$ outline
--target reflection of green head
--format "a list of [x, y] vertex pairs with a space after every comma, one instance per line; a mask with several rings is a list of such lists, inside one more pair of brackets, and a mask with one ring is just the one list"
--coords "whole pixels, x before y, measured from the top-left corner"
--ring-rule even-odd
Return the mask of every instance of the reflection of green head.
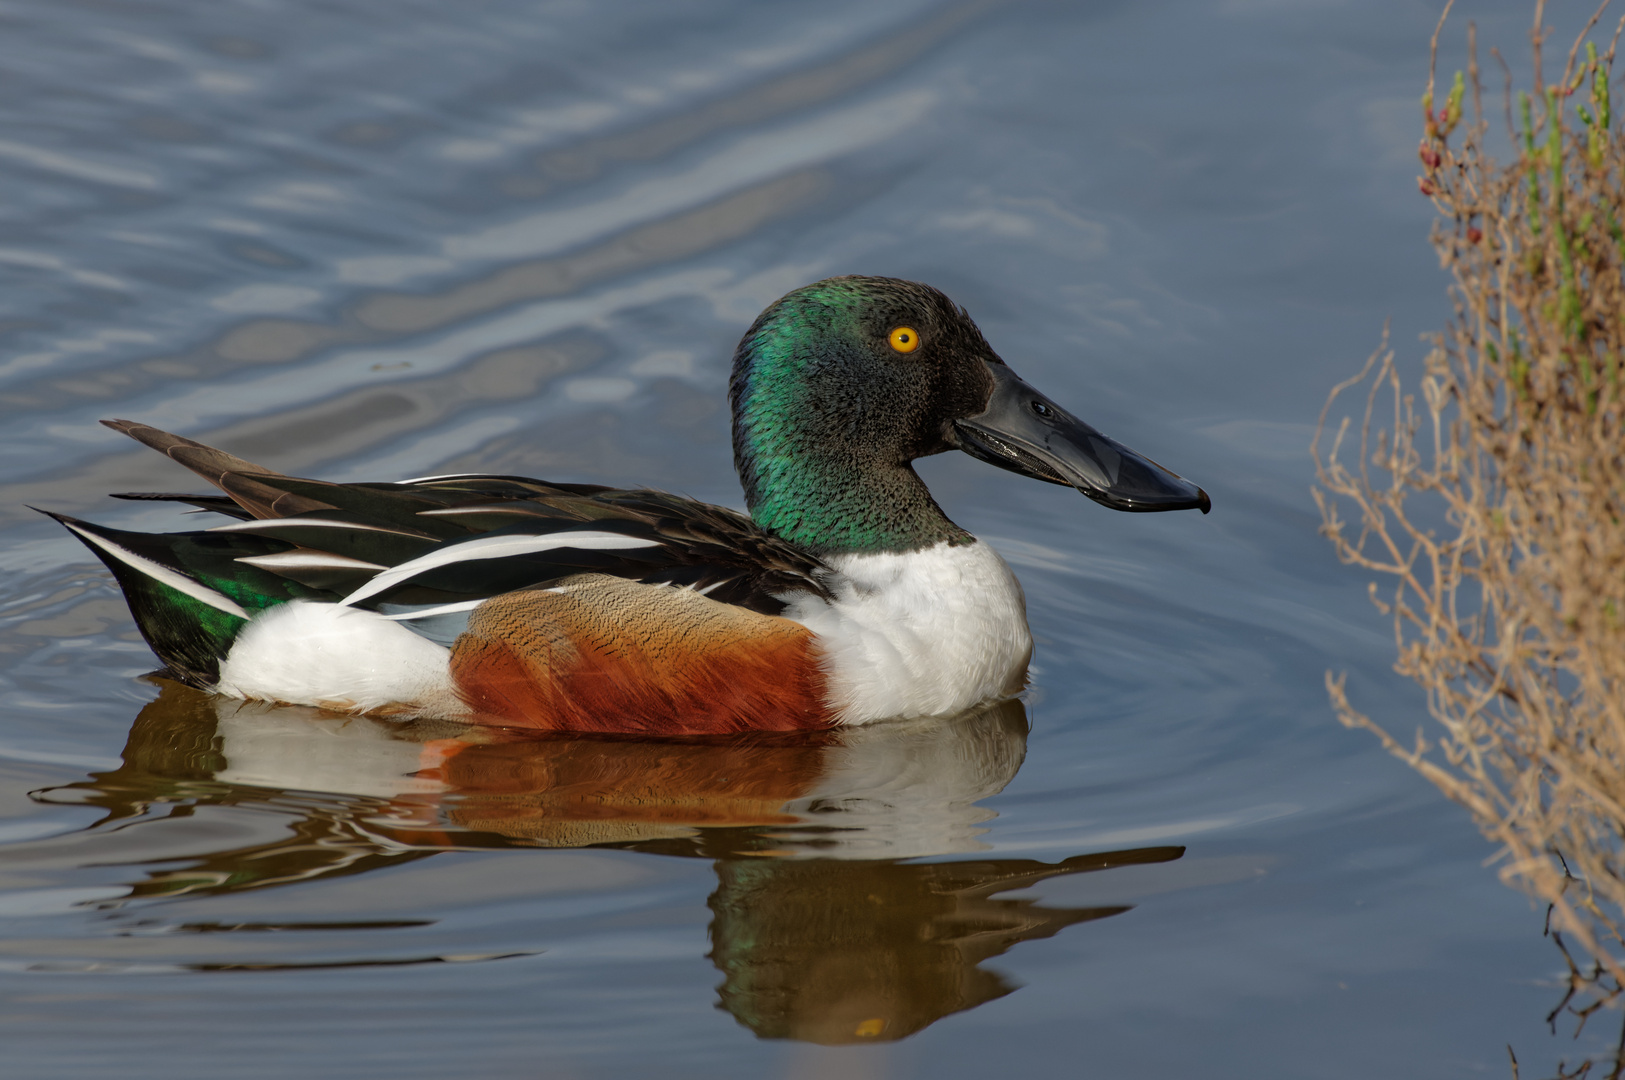
[[[817, 282], [786, 295], [761, 314], [737, 347], [730, 387], [736, 462], [754, 520], [789, 540], [820, 552], [913, 550], [945, 540], [965, 542], [970, 539], [941, 513], [908, 463], [955, 447], [947, 433], [952, 420], [981, 411], [992, 389], [983, 360], [994, 355], [967, 314], [934, 288], [896, 279], [845, 277]], [[893, 333], [904, 326], [912, 331], [904, 352], [893, 344]]]
[[1132, 863], [1157, 862], [1179, 858], [1183, 848], [1154, 848], [1069, 859], [1055, 865], [1021, 859], [927, 864], [817, 860], [718, 860], [719, 887], [712, 899], [712, 961], [726, 977], [719, 991], [722, 1006], [759, 1036], [839, 1044], [899, 1040], [948, 1015], [1009, 994], [1015, 987], [977, 965], [1022, 941], [1049, 937], [1068, 925], [1120, 913], [1128, 908], [1048, 909], [1026, 899], [994, 899], [992, 894], [1026, 888], [1052, 877]]

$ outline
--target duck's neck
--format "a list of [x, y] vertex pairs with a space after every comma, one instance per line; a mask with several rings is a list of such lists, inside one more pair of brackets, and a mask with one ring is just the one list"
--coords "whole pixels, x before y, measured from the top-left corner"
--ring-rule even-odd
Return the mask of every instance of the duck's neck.
[[821, 555], [917, 551], [945, 541], [954, 544], [974, 543], [974, 538], [949, 520], [933, 500], [923, 482], [908, 464], [883, 468], [874, 464], [797, 449], [794, 439], [772, 440], [736, 460], [753, 520], [788, 541]]
[[958, 545], [975, 540], [946, 517], [908, 462], [895, 460], [881, 448], [855, 441], [835, 408], [820, 408], [807, 387], [798, 381], [756, 378], [734, 380], [734, 458], [753, 520], [778, 536], [820, 555], [916, 551], [947, 541]]

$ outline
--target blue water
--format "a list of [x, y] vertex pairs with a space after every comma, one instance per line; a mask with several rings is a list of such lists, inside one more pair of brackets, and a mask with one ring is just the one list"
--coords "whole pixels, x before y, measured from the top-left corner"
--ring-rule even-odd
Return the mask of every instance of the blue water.
[[[1427, 721], [1419, 691], [1392, 674], [1389, 628], [1316, 532], [1307, 446], [1324, 395], [1375, 347], [1385, 319], [1411, 363], [1450, 311], [1412, 177], [1432, 5], [1406, 2], [893, 3], [148, 2], [25, 0], [0, 4], [0, 571], [0, 1036], [7, 1077], [474, 1077], [1506, 1076], [1509, 1042], [1531, 1076], [1604, 1046], [1618, 1019], [1546, 1028], [1563, 964], [1531, 902], [1502, 886], [1467, 815], [1330, 714], [1322, 676], [1347, 670], [1355, 701], [1404, 737]], [[736, 505], [723, 392], [731, 347], [757, 310], [795, 285], [850, 271], [928, 280], [966, 306], [1017, 372], [1086, 419], [1206, 487], [1213, 514], [1124, 515], [953, 454], [920, 470], [954, 520], [996, 544], [1024, 580], [1038, 646], [1022, 705], [948, 724], [898, 724], [824, 742], [687, 747], [572, 741], [482, 746], [442, 763], [439, 730], [224, 703], [141, 677], [154, 666], [106, 572], [27, 503], [138, 529], [182, 527], [174, 511], [105, 500], [105, 491], [191, 489], [189, 476], [95, 422], [116, 415], [176, 430], [281, 470], [350, 481], [474, 469], [657, 487]], [[1484, 41], [1521, 56], [1526, 6], [1463, 2]]]

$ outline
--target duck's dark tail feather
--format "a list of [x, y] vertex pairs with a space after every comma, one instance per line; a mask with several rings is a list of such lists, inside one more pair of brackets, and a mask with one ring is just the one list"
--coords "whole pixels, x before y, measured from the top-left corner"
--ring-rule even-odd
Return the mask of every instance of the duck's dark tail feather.
[[195, 508], [194, 512], [205, 512], [216, 513], [241, 520], [252, 520], [253, 516], [228, 497], [177, 493], [147, 492], [129, 492], [125, 493], [112, 493], [110, 497], [122, 500], [135, 501], [173, 502], [189, 505]]
[[117, 580], [142, 635], [175, 678], [208, 689], [218, 680], [220, 663], [243, 626], [257, 611], [296, 598], [333, 599], [333, 593], [313, 589], [240, 560], [286, 551], [288, 544], [256, 536], [205, 532], [149, 534], [117, 530], [41, 510], [65, 526], [100, 558]]
[[329, 504], [272, 486], [264, 481], [286, 479], [275, 471], [198, 442], [137, 422], [114, 419], [101, 421], [104, 425], [129, 436], [183, 465], [225, 492], [236, 503], [255, 518], [276, 518], [332, 508]]

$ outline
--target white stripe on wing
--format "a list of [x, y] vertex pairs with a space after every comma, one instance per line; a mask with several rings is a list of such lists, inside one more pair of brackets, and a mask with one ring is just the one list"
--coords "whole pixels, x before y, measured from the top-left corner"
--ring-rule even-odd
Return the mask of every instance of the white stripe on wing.
[[259, 556], [237, 558], [235, 561], [274, 571], [319, 569], [385, 570], [387, 566], [343, 556], [306, 550], [296, 550]]
[[66, 527], [118, 560], [150, 578], [219, 610], [246, 620], [251, 617], [248, 612], [222, 593], [208, 587], [190, 577], [137, 554], [105, 538], [69, 522], [63, 521]]
[[273, 532], [278, 529], [292, 527], [304, 527], [351, 530], [392, 534], [427, 540], [434, 538], [419, 533], [328, 519], [294, 517], [290, 518], [258, 519], [214, 527], [207, 531], [230, 532]]
[[566, 548], [589, 550], [621, 550], [660, 546], [660, 541], [629, 536], [619, 533], [589, 530], [538, 535], [511, 535], [482, 537], [437, 549], [381, 573], [340, 601], [341, 605], [353, 605], [426, 571], [462, 562], [510, 557]]

